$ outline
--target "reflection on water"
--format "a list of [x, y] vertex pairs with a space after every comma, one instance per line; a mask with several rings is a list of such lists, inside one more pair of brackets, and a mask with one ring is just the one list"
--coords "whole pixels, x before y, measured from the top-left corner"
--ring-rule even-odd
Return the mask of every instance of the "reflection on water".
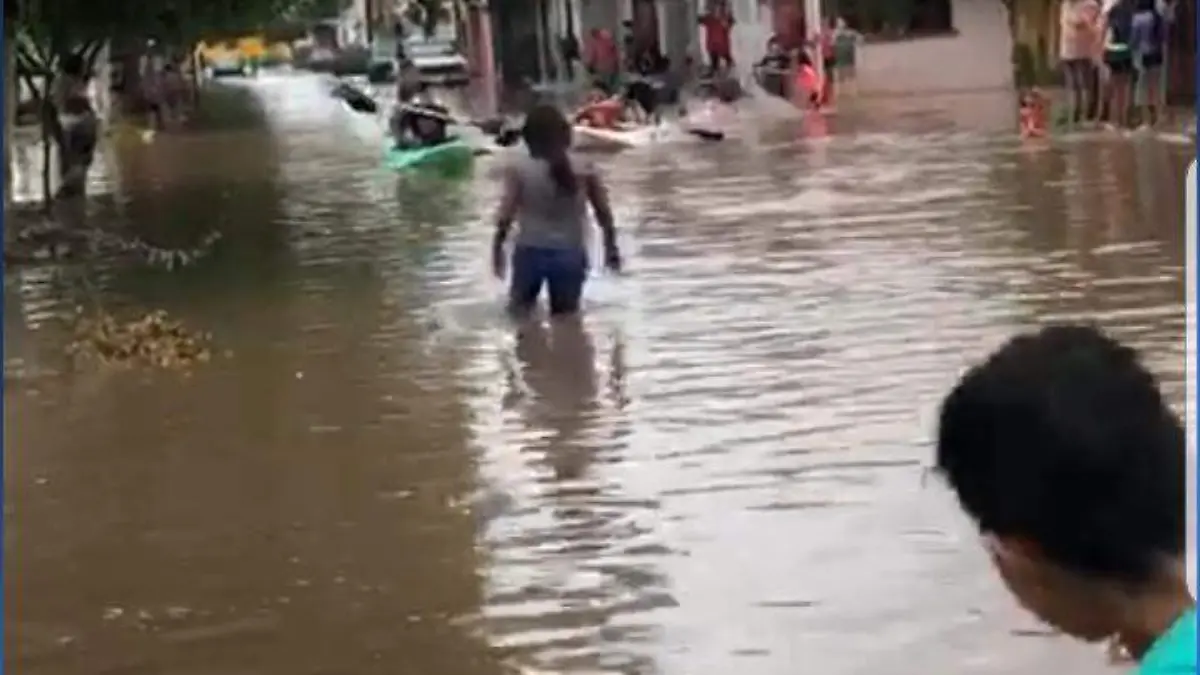
[[[11, 272], [6, 281], [6, 665], [24, 672], [497, 673], [509, 670], [634, 673], [792, 673], [800, 662], [834, 673], [1010, 672], [1054, 667], [1065, 673], [1097, 672], [1103, 654], [1037, 633], [999, 587], [947, 494], [921, 481], [934, 407], [963, 365], [1020, 327], [1047, 320], [1095, 318], [1144, 350], [1176, 401], [1183, 393], [1182, 179], [1187, 151], [1147, 139], [1084, 138], [1024, 147], [1009, 136], [940, 123], [938, 115], [892, 116], [903, 134], [882, 133], [873, 119], [842, 115], [819, 141], [794, 125], [744, 131], [736, 142], [596, 156], [612, 187], [631, 270], [627, 278], [594, 278], [584, 321], [508, 325], [487, 272], [488, 217], [497, 191], [484, 163], [475, 180], [453, 185], [380, 171], [381, 122], [337, 108], [311, 79], [264, 77], [243, 89], [258, 99], [271, 134], [231, 129], [116, 152], [110, 198], [97, 201], [88, 217], [162, 245], [182, 246], [214, 228], [224, 235], [208, 259], [177, 273], [111, 262]], [[227, 356], [191, 374], [111, 373], [70, 368], [61, 356], [65, 312], [94, 301], [115, 308], [161, 307], [212, 333]]]

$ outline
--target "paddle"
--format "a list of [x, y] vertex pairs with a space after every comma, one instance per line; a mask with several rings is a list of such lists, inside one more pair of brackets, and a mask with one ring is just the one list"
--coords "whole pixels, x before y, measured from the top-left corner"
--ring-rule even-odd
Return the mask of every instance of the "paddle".
[[[379, 104], [368, 94], [344, 81], [339, 81], [332, 91], [332, 95], [346, 103], [354, 111], [366, 114], [377, 114], [381, 111]], [[451, 124], [459, 125], [468, 124], [483, 128], [482, 123], [470, 122], [463, 122], [449, 115], [420, 106], [402, 102], [398, 107], [407, 112], [432, 118]]]
[[[706, 141], [722, 141], [725, 137], [725, 132], [719, 130], [699, 128], [687, 126], [681, 127], [685, 133]], [[678, 111], [679, 118], [686, 118], [688, 114], [686, 105], [680, 105]]]
[[509, 147], [516, 144], [520, 138], [520, 130], [506, 126], [506, 120], [494, 118], [486, 120], [463, 120], [442, 112], [433, 110], [417, 105], [404, 103], [397, 106], [401, 110], [420, 116], [424, 116], [450, 124], [461, 126], [472, 126], [478, 128], [487, 135], [492, 136], [496, 143], [502, 147]]
[[332, 91], [332, 95], [346, 103], [351, 109], [357, 112], [369, 114], [377, 114], [379, 111], [379, 104], [371, 97], [361, 90], [343, 81], [339, 81]]
[[724, 131], [694, 128], [685, 128], [684, 131], [691, 135], [706, 141], [722, 141], [725, 137]]

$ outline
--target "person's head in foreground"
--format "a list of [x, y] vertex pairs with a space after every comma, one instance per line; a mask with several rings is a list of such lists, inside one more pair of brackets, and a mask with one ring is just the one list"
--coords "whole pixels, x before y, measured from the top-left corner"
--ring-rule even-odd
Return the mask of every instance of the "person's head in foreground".
[[1185, 567], [1185, 435], [1180, 421], [1163, 400], [1154, 377], [1140, 364], [1137, 354], [1091, 326], [1052, 326], [1014, 338], [964, 375], [942, 403], [935, 461], [967, 514], [977, 523], [987, 550], [1006, 585], [1024, 607], [1055, 628], [1084, 641], [1116, 640], [1141, 666], [1141, 673], [1196, 673], [1195, 605], [1187, 587]]

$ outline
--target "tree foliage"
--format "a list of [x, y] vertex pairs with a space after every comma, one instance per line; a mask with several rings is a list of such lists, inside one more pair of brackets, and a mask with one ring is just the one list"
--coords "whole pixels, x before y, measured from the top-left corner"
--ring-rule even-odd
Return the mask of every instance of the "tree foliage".
[[6, 14], [11, 3], [15, 21], [6, 21], [6, 30], [24, 37], [26, 41], [48, 51], [51, 58], [60, 57], [90, 43], [108, 41], [123, 43], [152, 39], [184, 46], [209, 36], [223, 36], [255, 32], [298, 6], [328, 4], [327, 0], [142, 0], [138, 2], [103, 0], [6, 0]]
[[[199, 40], [260, 32], [263, 27], [303, 2], [311, 3], [325, 0], [87, 0], [5, 0], [5, 34], [15, 48], [17, 72], [37, 103], [41, 118], [45, 158], [49, 157], [51, 142], [63, 149], [64, 131], [51, 93], [64, 58], [80, 56], [89, 72], [105, 44], [135, 47], [135, 54], [151, 39], [185, 54]], [[44, 177], [45, 203], [49, 205], [49, 174]]]

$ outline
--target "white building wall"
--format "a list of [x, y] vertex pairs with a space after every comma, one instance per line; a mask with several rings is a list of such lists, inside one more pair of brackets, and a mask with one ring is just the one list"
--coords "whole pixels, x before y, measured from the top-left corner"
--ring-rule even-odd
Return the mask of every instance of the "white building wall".
[[769, 4], [756, 0], [729, 0], [735, 22], [732, 34], [732, 47], [734, 60], [742, 77], [750, 77], [750, 66], [764, 57], [766, 43], [773, 33], [772, 14]]

